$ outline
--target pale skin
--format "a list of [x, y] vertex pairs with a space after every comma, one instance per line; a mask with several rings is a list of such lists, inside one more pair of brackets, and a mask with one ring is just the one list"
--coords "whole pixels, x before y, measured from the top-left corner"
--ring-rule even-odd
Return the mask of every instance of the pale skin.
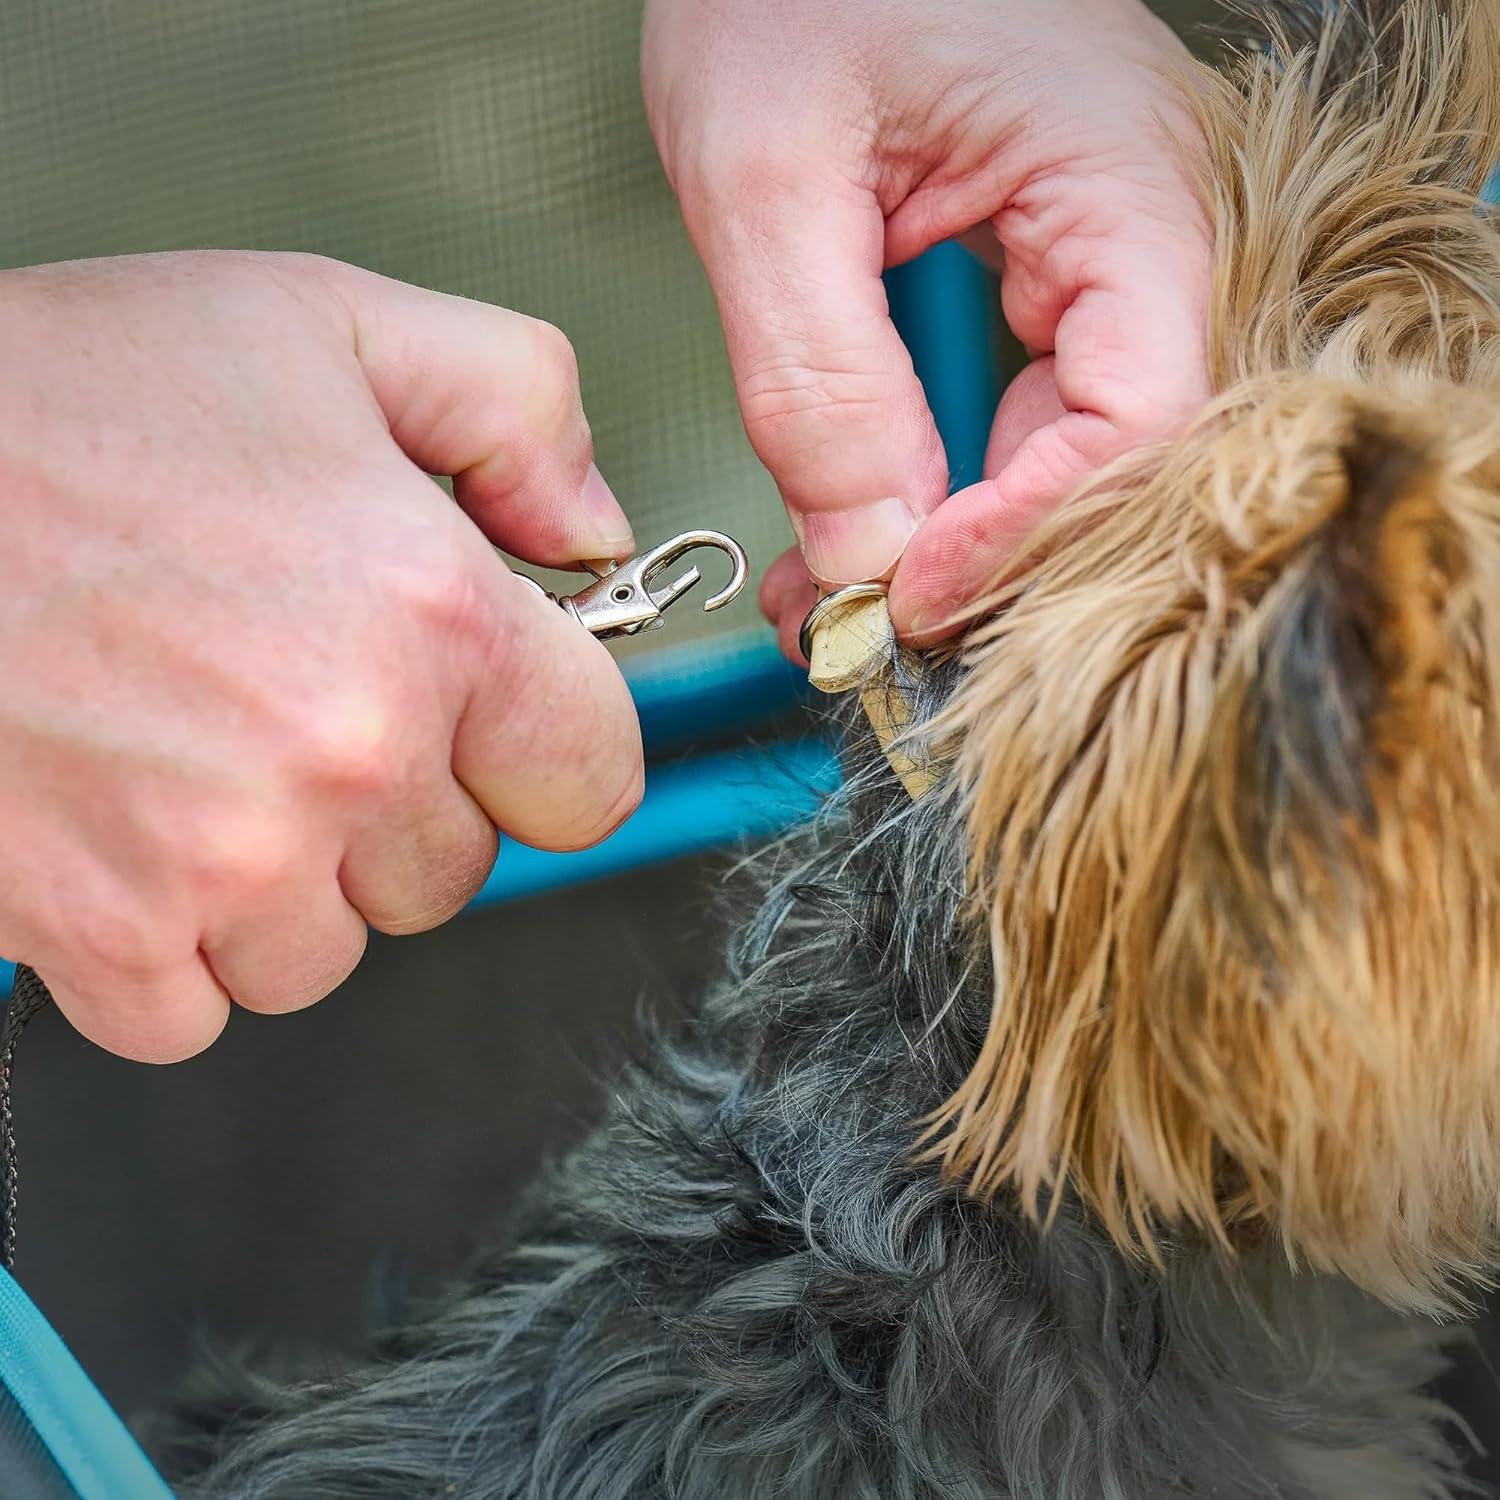
[[[160, 1062], [191, 1056], [218, 1036], [233, 1001], [260, 1011], [292, 1010], [324, 996], [356, 966], [370, 926], [397, 933], [429, 928], [457, 912], [485, 879], [502, 833], [552, 850], [584, 847], [610, 832], [638, 803], [643, 778], [639, 730], [625, 684], [603, 645], [509, 574], [490, 542], [541, 564], [625, 554], [631, 541], [624, 515], [595, 471], [570, 348], [553, 327], [309, 257], [193, 254], [50, 267], [0, 276], [0, 309], [16, 359], [0, 362], [0, 450], [6, 542], [0, 568], [0, 784], [0, 951], [36, 966], [71, 1022], [96, 1042], [128, 1057]], [[457, 507], [423, 471], [456, 475]]]
[[[643, 67], [648, 109], [663, 159], [717, 295], [749, 437], [780, 486], [803, 547], [767, 572], [761, 599], [790, 655], [814, 585], [890, 578], [892, 618], [910, 644], [928, 644], [954, 632], [969, 602], [1002, 576], [1020, 538], [1086, 476], [1127, 449], [1175, 433], [1207, 397], [1206, 328], [1212, 248], [1188, 162], [1200, 143], [1166, 75], [1188, 61], [1182, 43], [1137, 0], [647, 0]], [[1004, 264], [1003, 305], [1010, 327], [1036, 358], [1009, 387], [995, 419], [983, 481], [947, 499], [947, 465], [911, 363], [887, 314], [881, 270], [959, 234]]]
[[[607, 836], [638, 804], [643, 779], [639, 731], [623, 680], [602, 645], [511, 576], [492, 544], [534, 563], [566, 566], [631, 550], [628, 522], [596, 469], [567, 339], [520, 314], [419, 290], [315, 257], [193, 253], [0, 272], [0, 314], [14, 358], [0, 362], [0, 829], [0, 952], [36, 966], [79, 1031], [124, 1056], [163, 1063], [197, 1053], [219, 1034], [234, 1003], [269, 1013], [312, 1004], [353, 970], [370, 927], [399, 934], [436, 926], [466, 903], [489, 872], [501, 837], [567, 850]], [[648, 0], [643, 55], [646, 104], [663, 158], [718, 297], [748, 433], [781, 489], [804, 547], [769, 570], [761, 600], [790, 645], [814, 584], [890, 577], [897, 627], [915, 643], [948, 634], [1035, 519], [1108, 458], [1177, 429], [1204, 398], [1209, 242], [1179, 146], [1194, 143], [1159, 69], [1181, 59], [1180, 45], [1133, 0]], [[933, 422], [884, 306], [880, 270], [975, 225], [1004, 255], [1006, 317], [1038, 357], [1001, 403], [983, 482], [951, 498]], [[455, 506], [428, 475], [455, 475]]]

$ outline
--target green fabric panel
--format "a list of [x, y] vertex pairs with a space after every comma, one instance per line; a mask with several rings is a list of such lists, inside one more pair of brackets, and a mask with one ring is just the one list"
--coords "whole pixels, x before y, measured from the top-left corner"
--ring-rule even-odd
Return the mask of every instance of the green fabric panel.
[[[791, 540], [778, 500], [743, 437], [711, 295], [679, 219], [645, 125], [638, 80], [639, 3], [623, 0], [9, 0], [0, 17], [0, 265], [197, 246], [296, 249], [325, 253], [410, 281], [504, 304], [560, 324], [575, 342], [601, 464], [646, 545], [691, 526], [715, 525], [738, 535], [759, 573]], [[711, 617], [684, 602], [665, 631], [625, 650], [763, 629], [751, 597]]]

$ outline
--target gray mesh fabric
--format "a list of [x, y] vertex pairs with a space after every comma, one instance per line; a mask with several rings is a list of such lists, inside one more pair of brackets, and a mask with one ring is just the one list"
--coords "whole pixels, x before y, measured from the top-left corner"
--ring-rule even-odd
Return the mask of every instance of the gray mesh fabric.
[[77, 1500], [76, 1493], [54, 1461], [17, 1401], [4, 1386], [0, 1384], [0, 1494], [8, 1500]]
[[[600, 462], [646, 546], [689, 526], [716, 525], [740, 537], [759, 572], [791, 539], [774, 493], [743, 437], [710, 293], [682, 228], [645, 127], [638, 86], [639, 4], [626, 0], [8, 0], [0, 11], [0, 265], [183, 247], [302, 249], [333, 255], [406, 280], [508, 305], [559, 324], [576, 344]], [[636, 649], [763, 630], [751, 600], [709, 617], [684, 602], [667, 630], [634, 644]]]

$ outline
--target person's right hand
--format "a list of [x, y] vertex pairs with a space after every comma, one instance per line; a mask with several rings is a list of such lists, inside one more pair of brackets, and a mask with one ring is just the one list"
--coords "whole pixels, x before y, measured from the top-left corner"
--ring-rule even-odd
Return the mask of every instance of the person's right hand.
[[[72, 1024], [97, 1043], [130, 1058], [163, 1062], [191, 1056], [218, 1036], [232, 1001], [269, 1013], [321, 998], [355, 967], [371, 927], [400, 934], [440, 924], [475, 893], [496, 857], [496, 827], [522, 842], [560, 851], [597, 842], [637, 806], [643, 780], [639, 729], [624, 682], [601, 644], [508, 572], [489, 542], [543, 565], [627, 554], [630, 527], [594, 466], [570, 348], [561, 333], [531, 319], [311, 257], [195, 253], [0, 272], [0, 518], [0, 836], [0, 953], [37, 968]], [[456, 506], [426, 474], [455, 475]]]

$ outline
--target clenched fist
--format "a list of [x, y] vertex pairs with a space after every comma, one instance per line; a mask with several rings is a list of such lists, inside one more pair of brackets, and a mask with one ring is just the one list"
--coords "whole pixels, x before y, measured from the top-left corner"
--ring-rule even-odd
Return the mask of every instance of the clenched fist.
[[[625, 685], [602, 645], [506, 571], [491, 542], [542, 565], [627, 554], [630, 528], [594, 464], [570, 347], [551, 326], [312, 257], [191, 253], [0, 272], [0, 817], [0, 953], [36, 967], [73, 1024], [99, 1044], [130, 1057], [163, 1062], [197, 1053], [218, 1035], [232, 1002], [266, 1012], [305, 1006], [338, 985], [360, 959], [368, 925], [399, 934], [440, 924], [478, 889], [496, 856], [496, 830], [546, 849], [575, 849], [605, 836], [637, 805], [643, 777], [638, 726]], [[457, 506], [427, 475], [453, 475]]]

